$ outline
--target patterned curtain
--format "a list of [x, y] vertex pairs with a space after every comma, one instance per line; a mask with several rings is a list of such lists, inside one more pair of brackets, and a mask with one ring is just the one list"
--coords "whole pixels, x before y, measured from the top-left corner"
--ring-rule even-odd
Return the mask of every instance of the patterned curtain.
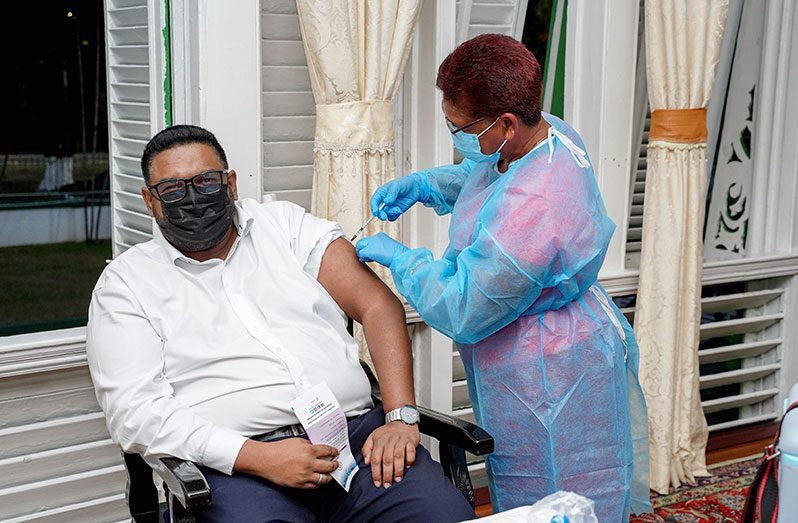
[[[347, 235], [352, 235], [370, 215], [369, 198], [377, 188], [395, 177], [395, 146], [393, 104], [410, 51], [422, 0], [296, 0], [302, 35], [316, 106], [316, 126], [314, 150], [314, 175], [312, 193], [312, 213], [340, 223]], [[374, 220], [363, 234], [370, 235], [382, 231], [398, 239], [398, 224]], [[375, 264], [374, 269], [383, 280], [393, 286], [390, 271]], [[356, 336], [364, 348], [362, 334], [359, 330]]]
[[702, 236], [707, 186], [706, 145], [706, 108], [714, 81], [728, 9], [728, 0], [645, 0], [647, 77], [652, 119], [649, 141], [639, 289], [634, 328], [641, 348], [640, 379], [647, 400], [650, 434], [651, 488], [663, 494], [696, 476], [706, 475], [705, 452], [708, 433], [700, 399], [698, 352], [703, 249]]
[[[395, 176], [393, 103], [410, 50], [421, 0], [296, 0], [305, 51], [316, 105], [317, 118], [314, 154], [313, 213], [339, 222], [347, 234], [353, 234], [369, 214], [368, 199], [377, 187]], [[386, 228], [376, 221], [369, 226], [368, 235], [382, 230], [396, 233], [395, 223]]]

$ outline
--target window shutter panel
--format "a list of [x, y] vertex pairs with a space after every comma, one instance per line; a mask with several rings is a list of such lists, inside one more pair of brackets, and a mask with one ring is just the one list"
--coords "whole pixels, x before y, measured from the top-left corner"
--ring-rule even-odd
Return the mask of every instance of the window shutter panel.
[[315, 107], [295, 2], [276, 0], [262, 0], [261, 5], [261, 27], [263, 143], [264, 191], [275, 195], [277, 199], [290, 201], [310, 210], [313, 173], [313, 149], [315, 130]]
[[165, 95], [168, 91], [167, 51], [162, 30], [164, 22], [163, 4], [155, 0], [107, 0], [105, 6], [106, 22], [107, 70], [109, 117], [109, 155], [113, 217], [113, 255], [117, 256], [135, 244], [149, 240], [152, 236], [152, 223], [140, 194], [144, 182], [139, 163], [144, 147], [151, 136], [165, 127], [170, 102]]
[[[528, 0], [458, 0], [456, 13], [457, 19], [457, 44], [482, 34], [497, 33], [513, 37], [520, 40], [523, 30]], [[468, 28], [463, 27], [464, 23]]]
[[[781, 394], [779, 374], [782, 368], [782, 335], [785, 313], [783, 280], [761, 280], [703, 288], [699, 353], [700, 373], [699, 378], [703, 409], [711, 432], [778, 418], [780, 411], [777, 399]], [[634, 306], [628, 306], [621, 309], [628, 319], [633, 320]], [[633, 302], [633, 297], [620, 297], [615, 301], [623, 304]]]
[[647, 150], [649, 138], [650, 120], [650, 111], [647, 110], [644, 119], [641, 140], [639, 145], [637, 161], [633, 164], [631, 198], [631, 203], [629, 211], [629, 221], [627, 231], [625, 264], [627, 268], [639, 268], [642, 241], [643, 221], [647, 159]]

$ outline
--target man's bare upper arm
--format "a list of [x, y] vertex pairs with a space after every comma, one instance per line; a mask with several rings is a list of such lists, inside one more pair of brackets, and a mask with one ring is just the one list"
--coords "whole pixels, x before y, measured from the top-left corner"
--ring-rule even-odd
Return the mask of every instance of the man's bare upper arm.
[[326, 249], [322, 259], [317, 279], [348, 316], [359, 322], [367, 309], [385, 302], [398, 301], [394, 294], [376, 275], [368, 266], [360, 262], [357, 256], [353, 245], [344, 238], [340, 237], [332, 242]]

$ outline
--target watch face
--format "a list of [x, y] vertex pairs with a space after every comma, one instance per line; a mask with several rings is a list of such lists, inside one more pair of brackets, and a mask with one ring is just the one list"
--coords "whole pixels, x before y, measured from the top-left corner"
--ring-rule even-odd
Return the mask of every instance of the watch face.
[[419, 415], [418, 411], [414, 408], [410, 407], [403, 407], [400, 412], [401, 420], [403, 422], [406, 424], [415, 424], [419, 422]]

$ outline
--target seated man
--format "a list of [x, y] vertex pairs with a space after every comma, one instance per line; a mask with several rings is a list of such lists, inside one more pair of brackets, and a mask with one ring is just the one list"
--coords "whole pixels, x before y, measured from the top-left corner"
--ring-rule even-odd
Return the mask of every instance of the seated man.
[[[306, 213], [298, 206], [284, 202], [236, 201], [236, 176], [215, 136], [200, 127], [181, 125], [162, 130], [147, 145], [141, 160], [145, 183], [141, 193], [155, 222], [154, 239], [129, 249], [106, 267], [94, 290], [89, 312], [87, 354], [98, 400], [104, 411], [112, 438], [126, 451], [149, 455], [169, 455], [199, 463], [211, 487], [213, 504], [203, 515], [206, 520], [227, 522], [284, 521], [458, 521], [473, 517], [472, 509], [420, 444], [418, 426], [398, 421], [385, 424], [385, 415], [414, 402], [411, 355], [402, 304], [359, 259], [337, 225]], [[347, 415], [351, 447], [360, 466], [348, 493], [329, 476], [337, 467], [337, 448], [309, 443], [289, 405], [309, 385], [326, 382]], [[373, 407], [368, 380], [360, 366], [357, 345], [346, 330], [346, 314], [362, 324], [381, 386], [384, 405]]]

